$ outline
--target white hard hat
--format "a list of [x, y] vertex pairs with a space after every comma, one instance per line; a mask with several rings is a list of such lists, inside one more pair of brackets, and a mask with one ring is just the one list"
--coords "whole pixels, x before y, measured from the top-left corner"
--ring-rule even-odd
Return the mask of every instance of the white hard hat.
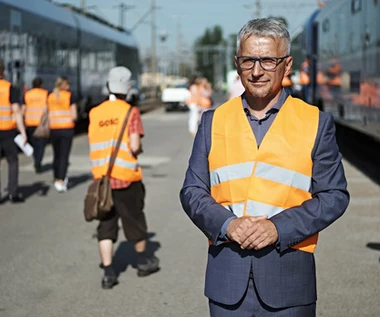
[[128, 91], [129, 91], [130, 85], [131, 72], [128, 68], [121, 66], [119, 66], [111, 69], [108, 75], [108, 87], [110, 92], [114, 94], [120, 94], [127, 95]]

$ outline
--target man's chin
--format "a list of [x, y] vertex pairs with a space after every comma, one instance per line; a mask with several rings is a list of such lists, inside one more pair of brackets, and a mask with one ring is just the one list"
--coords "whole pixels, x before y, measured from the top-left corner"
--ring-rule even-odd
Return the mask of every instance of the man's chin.
[[251, 90], [246, 94], [249, 99], [249, 97], [254, 98], [258, 98], [265, 99], [269, 97], [270, 97], [270, 92], [266, 89], [254, 89], [256, 90]]

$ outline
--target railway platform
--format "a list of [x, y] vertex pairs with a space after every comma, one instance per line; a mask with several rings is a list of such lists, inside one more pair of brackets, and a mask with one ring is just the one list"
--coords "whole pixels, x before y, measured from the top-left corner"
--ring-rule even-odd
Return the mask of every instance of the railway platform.
[[[187, 133], [187, 113], [166, 113], [162, 108], [142, 115], [146, 135], [143, 140], [144, 152], [140, 159], [147, 191], [145, 211], [147, 216], [150, 239], [148, 248], [161, 259], [161, 271], [148, 277], [138, 278], [133, 266], [133, 246], [125, 240], [121, 231], [115, 249], [115, 269], [120, 273], [119, 284], [111, 290], [103, 290], [100, 286], [102, 274], [95, 236], [96, 222], [86, 223], [83, 216], [83, 198], [91, 178], [87, 137], [84, 133], [74, 139], [68, 175], [70, 179], [68, 193], [57, 193], [54, 189], [51, 170], [52, 152], [50, 146], [46, 149], [43, 174], [34, 174], [32, 159], [20, 155], [20, 183], [27, 200], [24, 204], [13, 204], [6, 202], [0, 205], [0, 317], [65, 317], [122, 316], [135, 317], [158, 316], [208, 317], [207, 299], [203, 296], [204, 276], [207, 251], [207, 242], [203, 234], [191, 223], [180, 206], [179, 195], [191, 149], [192, 137]], [[317, 316], [347, 317], [352, 316], [380, 317], [380, 261], [380, 186], [345, 159], [344, 164], [351, 196], [350, 205], [343, 217], [321, 233], [316, 255], [318, 289]], [[6, 164], [2, 161], [1, 177], [3, 194], [6, 178]]]

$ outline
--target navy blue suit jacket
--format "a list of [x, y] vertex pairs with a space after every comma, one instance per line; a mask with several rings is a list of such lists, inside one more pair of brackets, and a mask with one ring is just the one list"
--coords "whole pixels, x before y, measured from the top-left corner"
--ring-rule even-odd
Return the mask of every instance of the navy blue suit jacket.
[[339, 151], [335, 136], [335, 127], [332, 115], [320, 111], [319, 125], [315, 144], [312, 154], [313, 163], [311, 191], [312, 199], [306, 201], [301, 205], [283, 211], [270, 219], [275, 225], [279, 235], [277, 246], [269, 246], [259, 251], [251, 250], [242, 250], [237, 243], [226, 243], [220, 237], [221, 228], [225, 221], [233, 215], [230, 211], [220, 205], [211, 197], [208, 158], [211, 145], [211, 128], [214, 111], [207, 111], [203, 115], [194, 143], [183, 187], [180, 193], [180, 197], [183, 208], [192, 221], [206, 236], [213, 243], [209, 248], [205, 287], [205, 296], [217, 302], [229, 305], [236, 304], [243, 296], [248, 284], [250, 268], [252, 267], [255, 285], [258, 293], [263, 302], [272, 308], [279, 308], [309, 304], [316, 301], [316, 278], [314, 257], [312, 253], [296, 250], [290, 247], [302, 241], [306, 238], [324, 229], [342, 215], [348, 206], [349, 198], [346, 181]]

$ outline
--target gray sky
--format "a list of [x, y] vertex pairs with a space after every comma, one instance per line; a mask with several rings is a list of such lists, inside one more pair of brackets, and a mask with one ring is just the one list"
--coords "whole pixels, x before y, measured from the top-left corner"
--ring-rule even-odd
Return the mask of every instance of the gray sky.
[[[160, 7], [156, 12], [156, 17], [157, 33], [167, 32], [168, 36], [165, 45], [167, 50], [172, 51], [176, 49], [178, 34], [178, 25], [180, 26], [181, 42], [188, 47], [192, 45], [197, 37], [201, 36], [207, 27], [211, 27], [215, 25], [220, 25], [223, 29], [225, 38], [228, 34], [237, 33], [244, 23], [254, 16], [255, 6], [256, 0], [156, 0], [156, 5]], [[313, 11], [318, 8], [316, 0], [261, 0], [261, 16], [285, 16], [289, 24], [289, 30], [291, 33], [301, 25]], [[90, 9], [89, 11], [104, 17], [109, 21], [115, 24], [119, 25], [119, 10], [112, 7], [122, 2], [128, 5], [132, 5], [136, 7], [126, 12], [124, 21], [127, 28], [133, 27], [140, 18], [148, 11], [151, 4], [151, 0], [85, 0], [87, 6], [96, 5], [99, 9]], [[150, 16], [141, 24], [134, 31], [142, 53], [144, 54], [151, 47], [151, 37]], [[56, 0], [56, 2], [74, 4], [80, 6], [81, 0]], [[157, 50], [159, 55], [162, 44], [157, 39]], [[246, 8], [245, 5], [251, 5], [251, 8]]]

